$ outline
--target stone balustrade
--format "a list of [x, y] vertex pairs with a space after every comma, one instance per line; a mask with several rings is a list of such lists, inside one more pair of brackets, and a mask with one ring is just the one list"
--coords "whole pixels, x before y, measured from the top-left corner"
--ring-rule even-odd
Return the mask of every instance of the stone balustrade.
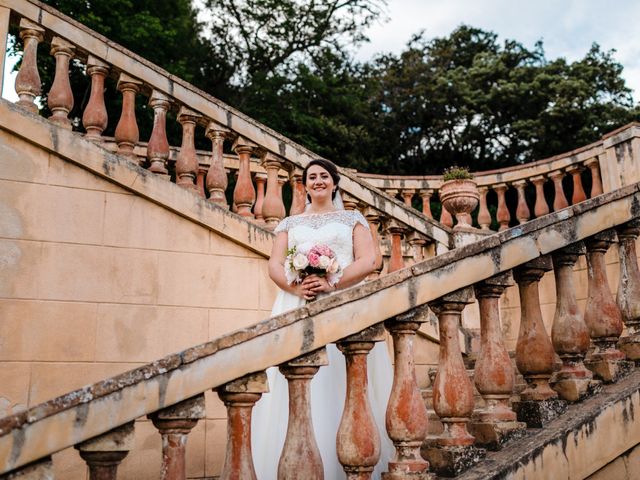
[[[631, 261], [636, 261], [635, 243], [627, 241], [638, 233], [640, 183], [599, 196], [516, 229], [510, 229], [291, 311], [120, 375], [70, 393], [0, 420], [0, 478], [52, 478], [51, 456], [66, 447], [76, 446], [95, 478], [117, 479], [117, 467], [132, 447], [133, 420], [148, 415], [162, 438], [162, 478], [185, 478], [185, 454], [189, 433], [204, 415], [203, 393], [214, 388], [227, 408], [227, 448], [221, 478], [257, 478], [252, 461], [250, 420], [253, 407], [268, 389], [265, 369], [278, 364], [290, 385], [288, 434], [280, 460], [279, 478], [291, 478], [303, 470], [306, 478], [321, 478], [321, 460], [316, 452], [309, 416], [309, 381], [328, 362], [323, 347], [336, 342], [346, 358], [347, 398], [335, 448], [348, 478], [367, 479], [378, 460], [380, 435], [372, 419], [367, 398], [366, 358], [374, 343], [383, 339], [383, 324], [393, 338], [395, 360], [393, 386], [387, 409], [386, 429], [397, 450], [384, 475], [388, 479], [432, 478], [433, 473], [454, 477], [483, 458], [486, 449], [498, 449], [523, 434], [524, 425], [541, 428], [566, 409], [566, 402], [580, 402], [586, 395], [598, 393], [598, 382], [615, 382], [633, 366], [615, 346], [620, 335], [619, 320], [635, 326], [632, 308], [604, 291], [607, 283], [601, 257], [618, 233], [624, 243], [620, 253], [626, 265], [620, 279], [626, 289], [639, 280]], [[433, 406], [444, 431], [427, 436], [429, 421], [416, 379], [413, 340], [429, 305], [437, 315], [441, 334], [438, 369], [433, 386]], [[501, 338], [498, 299], [510, 284], [512, 271], [521, 295], [521, 330], [516, 351], [516, 365], [529, 385], [512, 406], [508, 401], [514, 395], [513, 369]], [[476, 408], [472, 387], [457, 339], [461, 313], [470, 301], [474, 290], [481, 306], [481, 346], [476, 364], [475, 383], [484, 400], [482, 408]], [[538, 282], [543, 272], [555, 270], [558, 302], [551, 338], [540, 320]], [[577, 310], [570, 269], [580, 255], [588, 256], [590, 302], [583, 317]], [[637, 332], [631, 327], [624, 343], [633, 353]], [[596, 350], [586, 352], [584, 334], [588, 331]], [[554, 354], [559, 354], [563, 367], [554, 369]]]

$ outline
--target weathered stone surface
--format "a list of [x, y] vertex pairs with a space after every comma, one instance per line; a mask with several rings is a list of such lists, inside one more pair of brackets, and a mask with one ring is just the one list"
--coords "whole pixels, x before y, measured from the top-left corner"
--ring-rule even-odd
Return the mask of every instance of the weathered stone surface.
[[529, 428], [543, 428], [554, 419], [565, 412], [567, 408], [567, 404], [564, 400], [554, 399], [547, 399], [545, 400], [529, 400], [514, 402], [513, 408], [517, 415], [518, 421], [526, 423]]
[[122, 451], [129, 451], [133, 449], [135, 440], [135, 434], [134, 423], [130, 422], [109, 432], [81, 443], [76, 446], [78, 450], [86, 452], [99, 452]]
[[476, 445], [493, 451], [502, 449], [506, 443], [512, 441], [522, 438], [527, 434], [527, 423], [514, 421], [508, 422], [476, 422], [472, 421], [469, 426], [469, 430], [476, 439]]
[[53, 464], [50, 457], [27, 465], [14, 472], [4, 475], [0, 475], [0, 480], [54, 480]]
[[423, 445], [421, 452], [423, 457], [429, 461], [431, 470], [435, 472], [438, 476], [449, 477], [455, 477], [472, 467], [483, 459], [486, 454], [486, 450], [471, 445], [467, 446], [449, 447], [439, 447], [431, 446], [430, 439], [427, 439]]

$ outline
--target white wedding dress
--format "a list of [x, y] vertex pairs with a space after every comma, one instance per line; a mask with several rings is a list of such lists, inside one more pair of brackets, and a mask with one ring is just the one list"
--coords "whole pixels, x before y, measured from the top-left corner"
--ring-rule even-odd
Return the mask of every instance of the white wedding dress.
[[[336, 454], [336, 436], [343, 410], [346, 390], [345, 358], [335, 345], [327, 345], [329, 365], [321, 368], [311, 382], [311, 399], [312, 419], [317, 443], [322, 457], [325, 480], [337, 480], [347, 478]], [[263, 395], [254, 408], [252, 423], [252, 451], [258, 480], [276, 480], [278, 464], [286, 434], [288, 419], [288, 382], [275, 366], [268, 370], [270, 392]], [[318, 244], [328, 245], [335, 253], [339, 263], [343, 269], [353, 262], [353, 229], [358, 222], [368, 228], [368, 224], [360, 212], [340, 210], [322, 214], [303, 214], [285, 218], [274, 231], [288, 231], [288, 248], [295, 246], [303, 250]], [[393, 372], [387, 348], [385, 342], [378, 342], [368, 356], [369, 399], [381, 439], [381, 456], [372, 478], [379, 479], [393, 455], [394, 447], [387, 435], [385, 427], [385, 412], [391, 389]], [[272, 310], [272, 316], [305, 305], [305, 300], [287, 292], [279, 291]]]

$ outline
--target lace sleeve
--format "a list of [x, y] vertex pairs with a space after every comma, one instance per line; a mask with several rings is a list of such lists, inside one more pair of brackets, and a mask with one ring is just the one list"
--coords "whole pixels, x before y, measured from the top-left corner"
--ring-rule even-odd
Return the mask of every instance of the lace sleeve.
[[278, 233], [283, 231], [288, 232], [289, 228], [289, 218], [291, 217], [287, 217], [282, 220], [279, 223], [273, 231], [274, 233]]
[[370, 230], [370, 227], [366, 219], [359, 211], [355, 210], [353, 212], [352, 210], [353, 216], [353, 226], [355, 229], [355, 225], [358, 223], [362, 224], [367, 230]]

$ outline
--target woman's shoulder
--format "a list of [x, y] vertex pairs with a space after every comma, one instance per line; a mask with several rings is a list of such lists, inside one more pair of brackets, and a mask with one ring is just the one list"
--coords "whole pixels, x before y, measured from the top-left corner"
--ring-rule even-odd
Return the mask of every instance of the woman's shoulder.
[[362, 224], [365, 228], [369, 229], [368, 223], [363, 215], [358, 210], [337, 210], [337, 211], [315, 214], [304, 213], [287, 217], [280, 222], [274, 230], [275, 234], [283, 231], [287, 232], [294, 227], [303, 225], [312, 228], [318, 228], [331, 223], [338, 223], [346, 225], [352, 228], [358, 223]]

